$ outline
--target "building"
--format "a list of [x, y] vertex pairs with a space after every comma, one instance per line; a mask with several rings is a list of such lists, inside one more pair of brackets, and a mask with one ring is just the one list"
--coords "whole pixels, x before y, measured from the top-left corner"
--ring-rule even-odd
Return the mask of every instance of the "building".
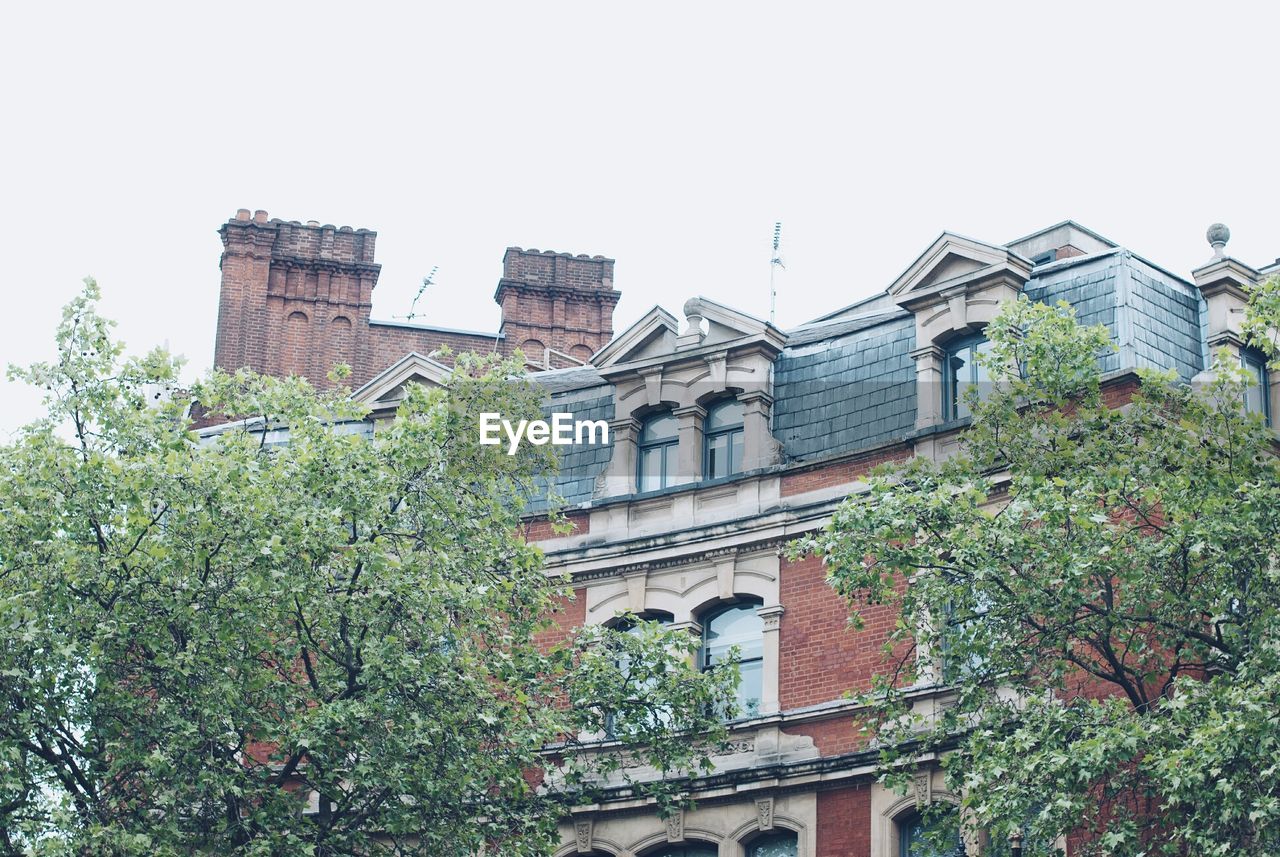
[[[1245, 287], [1262, 274], [1225, 254], [1226, 227], [1209, 228], [1213, 258], [1184, 278], [1069, 220], [1000, 245], [943, 233], [879, 294], [787, 331], [702, 296], [686, 302], [682, 319], [657, 306], [615, 336], [613, 260], [508, 248], [495, 298], [503, 310], [499, 332], [483, 333], [374, 321], [369, 310], [379, 271], [371, 231], [274, 220], [243, 210], [221, 228], [224, 246], [216, 360], [220, 367], [302, 374], [323, 385], [327, 367], [342, 360], [353, 366], [354, 396], [371, 406], [373, 421], [390, 415], [408, 382], [437, 383], [448, 370], [435, 349], [524, 352], [548, 396], [547, 410], [610, 423], [610, 442], [565, 448], [557, 487], [576, 529], [566, 537], [530, 520], [553, 570], [570, 572], [577, 595], [565, 623], [607, 623], [626, 610], [680, 627], [703, 640], [703, 663], [711, 663], [731, 643], [743, 650], [742, 718], [733, 723], [731, 751], [694, 787], [697, 809], [665, 819], [622, 787], [563, 821], [561, 854], [630, 857], [911, 857], [919, 803], [954, 800], [937, 771], [920, 771], [912, 794], [900, 796], [874, 782], [875, 757], [855, 733], [846, 692], [865, 689], [884, 664], [879, 645], [896, 620], [889, 607], [869, 609], [862, 632], [848, 630], [846, 605], [829, 589], [819, 561], [786, 561], [779, 549], [798, 534], [820, 527], [877, 463], [949, 455], [967, 423], [961, 392], [982, 380], [971, 357], [983, 347], [982, 328], [1009, 300], [1069, 301], [1084, 323], [1106, 325], [1119, 349], [1104, 361], [1106, 397], [1120, 405], [1136, 388], [1141, 367], [1172, 368], [1189, 383], [1206, 370], [1217, 347], [1230, 349], [1255, 375], [1247, 406], [1270, 416], [1280, 405], [1280, 387], [1239, 336]], [[912, 691], [923, 710], [945, 703], [946, 687], [927, 681]]]

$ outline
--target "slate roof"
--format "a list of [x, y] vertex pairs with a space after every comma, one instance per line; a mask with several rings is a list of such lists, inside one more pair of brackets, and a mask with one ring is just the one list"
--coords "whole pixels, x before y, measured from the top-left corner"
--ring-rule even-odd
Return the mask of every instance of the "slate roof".
[[[774, 363], [773, 435], [783, 446], [784, 466], [857, 451], [909, 436], [915, 430], [916, 404], [914, 320], [909, 313], [873, 297], [789, 331], [787, 344]], [[1205, 366], [1204, 303], [1193, 285], [1120, 247], [1113, 250], [1051, 262], [1035, 268], [1024, 290], [1030, 299], [1051, 303], [1064, 300], [1076, 308], [1080, 323], [1106, 325], [1120, 350], [1103, 358], [1103, 372], [1146, 367], [1173, 367], [1188, 381]], [[612, 389], [591, 366], [540, 373], [533, 377], [549, 391], [548, 411], [570, 411], [579, 419], [613, 419]], [[564, 447], [557, 489], [571, 506], [590, 501], [596, 478], [605, 471], [612, 449], [606, 445], [595, 447]]]

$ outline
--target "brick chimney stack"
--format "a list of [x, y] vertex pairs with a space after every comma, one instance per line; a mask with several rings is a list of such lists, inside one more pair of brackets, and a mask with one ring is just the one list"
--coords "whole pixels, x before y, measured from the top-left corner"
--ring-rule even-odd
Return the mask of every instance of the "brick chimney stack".
[[242, 209], [219, 229], [224, 248], [221, 261], [221, 289], [215, 350], [215, 365], [230, 372], [245, 366], [266, 375], [303, 375], [319, 386], [327, 386], [326, 373], [338, 362], [350, 363], [358, 376], [367, 374], [369, 314], [380, 267], [374, 260], [376, 233], [371, 230], [268, 219], [267, 212]]
[[556, 361], [547, 349], [565, 354], [584, 362], [612, 338], [614, 309], [621, 295], [613, 286], [614, 260], [609, 258], [508, 247], [504, 256], [504, 272], [494, 296], [502, 311], [501, 331], [509, 349], [520, 348], [530, 361], [548, 366], [565, 365], [570, 361]]

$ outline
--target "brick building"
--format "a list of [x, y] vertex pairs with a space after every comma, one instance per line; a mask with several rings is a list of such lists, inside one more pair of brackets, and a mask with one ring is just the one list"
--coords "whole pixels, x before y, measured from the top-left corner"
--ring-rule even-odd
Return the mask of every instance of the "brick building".
[[[693, 783], [697, 809], [664, 820], [620, 785], [601, 803], [563, 820], [563, 855], [639, 857], [912, 857], [918, 801], [956, 801], [937, 771], [918, 773], [912, 795], [900, 796], [874, 782], [875, 755], [858, 740], [846, 691], [865, 690], [884, 663], [880, 645], [896, 619], [888, 607], [871, 608], [857, 634], [846, 626], [848, 610], [827, 585], [820, 562], [784, 560], [778, 548], [797, 535], [818, 528], [875, 464], [915, 456], [946, 457], [967, 423], [961, 392], [981, 379], [971, 357], [982, 348], [982, 329], [1004, 302], [1019, 297], [1073, 304], [1082, 323], [1107, 325], [1119, 349], [1103, 363], [1109, 400], [1119, 404], [1135, 387], [1141, 367], [1171, 368], [1189, 382], [1206, 369], [1212, 348], [1232, 349], [1257, 379], [1247, 405], [1270, 416], [1280, 405], [1280, 387], [1240, 339], [1244, 286], [1280, 268], [1280, 261], [1259, 271], [1225, 255], [1226, 227], [1210, 228], [1213, 258], [1184, 278], [1069, 220], [1000, 245], [943, 233], [883, 292], [786, 331], [703, 296], [686, 302], [682, 319], [657, 306], [615, 337], [612, 259], [508, 248], [495, 298], [503, 311], [499, 332], [483, 333], [374, 321], [369, 314], [378, 271], [372, 231], [275, 220], [243, 210], [225, 225], [216, 361], [223, 368], [302, 374], [323, 385], [326, 368], [342, 360], [353, 366], [355, 397], [371, 405], [373, 421], [390, 415], [406, 382], [438, 383], [448, 368], [432, 354], [440, 346], [507, 353], [521, 347], [548, 396], [547, 410], [610, 421], [610, 443], [565, 448], [557, 487], [576, 529], [565, 537], [533, 524], [553, 571], [571, 573], [577, 597], [564, 622], [607, 623], [626, 610], [683, 628], [702, 639], [704, 664], [732, 643], [742, 647], [742, 717], [732, 723], [732, 747], [711, 775]], [[921, 710], [946, 703], [947, 688], [927, 679], [911, 691]]]

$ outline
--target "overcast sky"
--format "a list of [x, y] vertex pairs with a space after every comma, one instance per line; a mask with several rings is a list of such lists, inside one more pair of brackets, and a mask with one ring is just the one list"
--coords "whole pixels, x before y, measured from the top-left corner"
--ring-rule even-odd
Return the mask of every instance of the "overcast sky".
[[[165, 342], [189, 359], [188, 375], [208, 368], [213, 350], [221, 246], [216, 229], [239, 208], [266, 209], [272, 217], [375, 229], [383, 275], [374, 295], [374, 318], [404, 314], [424, 273], [440, 270], [420, 309], [432, 324], [494, 331], [499, 317], [492, 296], [508, 244], [615, 257], [619, 331], [657, 302], [674, 311], [696, 293], [766, 316], [773, 222], [784, 222], [777, 322], [788, 327], [882, 289], [944, 229], [999, 243], [1071, 217], [1182, 275], [1211, 255], [1203, 230], [1218, 219], [1233, 229], [1228, 252], [1256, 266], [1280, 256], [1280, 197], [1277, 179], [1278, 7], [1263, 3], [825, 3], [448, 3], [406, 12], [409, 4], [256, 2], [204, 4], [10, 4], [0, 17], [1, 144], [0, 235], [6, 294], [0, 319], [0, 363], [48, 358], [59, 309], [92, 273], [104, 288], [104, 308], [133, 352]], [[33, 392], [0, 384], [0, 430], [10, 430], [39, 413]]]

